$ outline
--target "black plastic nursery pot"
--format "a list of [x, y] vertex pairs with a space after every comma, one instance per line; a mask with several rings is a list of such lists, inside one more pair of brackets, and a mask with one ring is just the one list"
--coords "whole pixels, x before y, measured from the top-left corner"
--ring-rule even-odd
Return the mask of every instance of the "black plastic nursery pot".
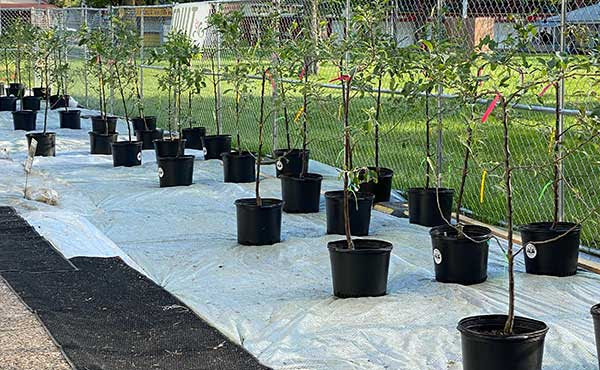
[[329, 242], [328, 247], [330, 258], [334, 296], [341, 298], [350, 298], [386, 295], [390, 255], [393, 247], [391, 243], [385, 241], [369, 239], [354, 239], [354, 249], [349, 249], [346, 240], [340, 240]]
[[26, 134], [27, 141], [28, 143], [28, 148], [31, 144], [32, 139], [35, 139], [37, 141], [37, 145], [36, 149], [35, 156], [44, 156], [46, 157], [55, 156], [56, 134], [52, 132], [47, 132], [45, 133], [30, 133]]
[[112, 144], [117, 141], [118, 133], [110, 134], [105, 134], [97, 133], [93, 132], [89, 132], [90, 140], [90, 153], [94, 155], [112, 155]]
[[204, 137], [206, 133], [206, 129], [203, 127], [194, 127], [192, 128], [186, 128], [182, 129], [182, 134], [183, 138], [187, 140], [186, 143], [186, 148], [201, 150], [203, 149], [202, 137]]
[[185, 140], [175, 139], [159, 139], [153, 141], [154, 146], [157, 160], [163, 157], [179, 157], [185, 155]]
[[[364, 236], [368, 235], [371, 215], [371, 209], [373, 205], [374, 195], [369, 193], [356, 192], [356, 197], [351, 193], [349, 193], [349, 212], [351, 235], [358, 236]], [[344, 195], [344, 191], [329, 191], [325, 193], [327, 226], [327, 234], [345, 234], [344, 217], [344, 206], [343, 208]]]
[[163, 140], [163, 129], [156, 129], [154, 130], [148, 130], [150, 131], [142, 130], [136, 130], [136, 136], [137, 140], [142, 142], [142, 149], [144, 150], [151, 149], [155, 149], [154, 140]]
[[79, 110], [71, 110], [67, 111], [59, 111], [59, 116], [60, 128], [67, 129], [81, 129], [81, 119]]
[[[522, 240], [522, 243], [525, 248], [523, 253], [526, 267], [526, 272], [532, 274], [558, 276], [570, 276], [576, 274], [579, 252], [581, 225], [565, 222], [558, 223], [552, 228], [553, 222], [540, 222], [523, 225], [519, 228]], [[544, 243], [535, 243], [554, 239], [559, 239]]]
[[92, 127], [92, 131], [97, 133], [104, 134], [112, 134], [116, 132], [117, 118], [118, 117], [108, 116], [105, 118], [101, 116], [91, 116]]
[[442, 225], [430, 229], [430, 235], [432, 240], [433, 256], [436, 279], [438, 282], [468, 285], [481, 283], [487, 279], [487, 269], [489, 244], [488, 242], [493, 232], [488, 228], [480, 226], [470, 225], [463, 226], [463, 235], [459, 237], [458, 232], [455, 228], [448, 225]]
[[600, 369], [600, 304], [596, 304], [598, 305], [593, 306], [591, 310], [591, 313], [593, 317], [595, 334], [595, 339], [598, 357], [598, 361], [599, 367]]
[[51, 92], [51, 88], [38, 87], [34, 87], [32, 90], [33, 92], [33, 96], [43, 98], [41, 99], [46, 99], [47, 94]]
[[[450, 221], [454, 189], [438, 188], [437, 192], [439, 195], [439, 209], [438, 206], [436, 188], [410, 188], [408, 191], [408, 197], [409, 219], [410, 223], [418, 224], [423, 226], [432, 227], [446, 224], [446, 220]], [[442, 211], [440, 214], [440, 207]]]
[[36, 128], [36, 123], [37, 111], [21, 110], [12, 112], [13, 118], [14, 130], [34, 131]]
[[51, 109], [56, 109], [61, 108], [68, 107], [70, 98], [70, 95], [60, 95], [62, 96], [55, 95], [51, 95], [49, 99]]
[[262, 206], [259, 207], [256, 202], [256, 198], [246, 198], [244, 199], [239, 199], [235, 201], [237, 217], [237, 235], [238, 243], [244, 245], [269, 245], [277, 243], [281, 241], [281, 229], [282, 209], [283, 203], [280, 199], [262, 198]]
[[23, 84], [21, 83], [10, 83], [7, 91], [9, 96], [10, 95], [17, 97], [21, 97], [24, 96], [25, 88]]
[[184, 155], [177, 157], [161, 157], [157, 159], [158, 167], [158, 172], [160, 187], [187, 186], [191, 185], [193, 182], [193, 172], [195, 156], [191, 155]]
[[143, 118], [139, 117], [135, 117], [131, 119], [131, 122], [135, 131], [139, 130], [144, 131], [149, 130], [147, 131], [155, 130], [157, 127], [157, 117], [153, 116], [146, 116]]
[[138, 166], [142, 164], [142, 142], [138, 141], [117, 141], [112, 144], [112, 149], [113, 163], [114, 167], [122, 167], [120, 166], [129, 167]]
[[41, 102], [41, 98], [33, 96], [26, 96], [28, 97], [24, 97], [22, 101], [23, 103], [22, 109], [25, 110], [39, 111], [40, 110]]
[[541, 370], [542, 364], [545, 336], [549, 328], [544, 322], [521, 317], [515, 317], [513, 335], [501, 335], [506, 319], [506, 315], [483, 315], [462, 319], [458, 324], [458, 329], [461, 333], [463, 370]]
[[304, 152], [300, 149], [275, 149], [274, 152], [275, 157], [278, 158], [276, 165], [276, 175], [279, 176], [283, 174], [295, 176], [299, 176], [302, 172], [303, 168], [303, 153], [305, 153], [306, 157], [306, 168], [304, 172], [308, 172], [308, 164], [310, 153], [309, 149]]
[[203, 137], [202, 138], [203, 147], [204, 153], [204, 160], [213, 159], [221, 159], [221, 153], [227, 153], [231, 151], [231, 135], [208, 135]]
[[250, 152], [244, 151], [240, 153], [233, 151], [228, 153], [222, 153], [224, 176], [224, 182], [229, 183], [245, 183], [254, 182], [256, 178], [256, 164], [254, 156]]
[[[360, 191], [374, 194], [375, 196], [374, 202], [376, 203], [389, 201], [391, 196], [393, 174], [394, 174], [393, 170], [386, 168], [380, 167], [378, 172], [377, 181], [378, 182], [372, 181], [367, 182], [360, 185]], [[376, 171], [376, 167], [367, 167], [371, 170]]]
[[315, 213], [319, 212], [320, 207], [321, 185], [323, 177], [321, 175], [312, 173], [306, 173], [303, 177], [287, 175], [284, 174], [280, 176], [282, 189], [283, 211], [287, 213]]
[[18, 98], [17, 98], [13, 96], [2, 96], [4, 97], [0, 97], [0, 111], [16, 111], [17, 103]]

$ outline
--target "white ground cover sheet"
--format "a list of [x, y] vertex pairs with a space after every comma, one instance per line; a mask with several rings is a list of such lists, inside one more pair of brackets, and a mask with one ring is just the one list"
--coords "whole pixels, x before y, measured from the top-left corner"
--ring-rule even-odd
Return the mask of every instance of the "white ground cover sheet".
[[[428, 229], [376, 211], [372, 214], [371, 237], [394, 242], [386, 297], [341, 300], [332, 296], [331, 276], [327, 242], [341, 237], [326, 235], [324, 204], [321, 213], [310, 215], [283, 215], [282, 242], [271, 246], [240, 246], [236, 242], [235, 198], [253, 197], [253, 184], [224, 184], [221, 161], [203, 161], [201, 151], [187, 151], [196, 156], [193, 186], [159, 189], [154, 151], [144, 151], [142, 167], [113, 169], [111, 156], [89, 156], [89, 119], [82, 119], [83, 130], [58, 130], [58, 113], [50, 113], [50, 130], [57, 133], [57, 158], [36, 158], [29, 183], [34, 189], [47, 188], [57, 192], [61, 198], [57, 207], [23, 199], [24, 174], [22, 165], [26, 151], [25, 132], [12, 130], [12, 114], [3, 111], [0, 115], [0, 205], [12, 205], [66, 256], [119, 256], [190, 306], [196, 313], [254, 354], [262, 363], [280, 369], [461, 369], [460, 335], [455, 326], [462, 317], [479, 314], [506, 312], [506, 263], [497, 246], [490, 245], [489, 278], [485, 283], [469, 287], [435, 282]], [[559, 278], [525, 275], [521, 256], [517, 268], [517, 314], [545, 321], [550, 327], [545, 348], [544, 369], [567, 370], [596, 369], [597, 364], [590, 307], [600, 301], [600, 276], [580, 270], [575, 277]], [[311, 161], [311, 170], [325, 175], [323, 190], [340, 189], [335, 168]], [[265, 168], [262, 196], [280, 197], [280, 181], [273, 177], [274, 167]], [[121, 139], [127, 128], [119, 121]], [[40, 128], [43, 116], [41, 111], [37, 119]]]

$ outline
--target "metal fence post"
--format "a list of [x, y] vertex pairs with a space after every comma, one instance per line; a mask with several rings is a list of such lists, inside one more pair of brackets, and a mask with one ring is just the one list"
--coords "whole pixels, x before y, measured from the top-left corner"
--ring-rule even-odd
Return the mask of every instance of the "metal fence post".
[[[88, 74], [89, 72], [87, 63], [88, 57], [88, 50], [86, 45], [84, 44], [83, 48], [84, 62], [84, 84], [85, 102], [85, 106], [89, 109], [89, 95]], [[87, 6], [82, 7], [83, 17], [83, 21], [86, 29], [88, 25], [88, 11]]]
[[[110, 31], [109, 31], [111, 43], [115, 42], [114, 41], [114, 28], [112, 20], [113, 16], [113, 8], [114, 7], [110, 6], [108, 7], [109, 23]], [[110, 113], [114, 115], [116, 114], [114, 108], [114, 87], [112, 83], [111, 83], [109, 87], [109, 95]], [[114, 70], [112, 65], [110, 68], [111, 81], [114, 78], [113, 73]]]
[[222, 103], [221, 90], [221, 47], [220, 42], [221, 44], [221, 39], [219, 34], [217, 31], [216, 36], [217, 40], [216, 46], [217, 68], [217, 112], [216, 112], [218, 119], [218, 134], [222, 134], [223, 127], [222, 116], [222, 108], [221, 101]]
[[[271, 74], [273, 80], [272, 85], [272, 102], [274, 106], [273, 124], [272, 131], [272, 147], [273, 153], [277, 149], [278, 139], [278, 128], [279, 110], [275, 108], [277, 108], [277, 104], [279, 85], [280, 82], [278, 70], [278, 57], [280, 56], [274, 54], [272, 58], [272, 62], [274, 67], [274, 73]], [[273, 5], [276, 11], [275, 21], [277, 22], [275, 26], [278, 32], [277, 35], [277, 45], [278, 47], [280, 42], [279, 38], [281, 5], [281, 0], [273, 0]]]
[[[559, 97], [558, 106], [560, 114], [558, 120], [556, 130], [559, 133], [557, 145], [559, 159], [562, 155], [564, 118], [563, 112], [565, 100], [565, 85], [564, 76], [562, 76], [559, 82]], [[564, 217], [564, 193], [563, 172], [563, 161], [559, 161], [558, 166], [559, 179], [558, 182], [558, 215], [559, 221], [563, 221]], [[562, 0], [561, 3], [560, 30], [560, 49], [561, 53], [566, 53], [566, 13], [567, 11], [566, 0]]]
[[[436, 154], [437, 158], [437, 186], [442, 187], [443, 157], [443, 101], [442, 103], [443, 87], [441, 83], [437, 86], [437, 119], [438, 123], [437, 132]], [[443, 17], [442, 7], [443, 7], [444, 0], [437, 0], [437, 32], [435, 32], [435, 36], [440, 41], [442, 37]]]
[[139, 76], [140, 74], [139, 81], [139, 90], [140, 97], [143, 102], [144, 92], [144, 67], [143, 69], [144, 61], [144, 52], [145, 42], [144, 38], [145, 34], [144, 15], [145, 8], [142, 6], [140, 17], [140, 35], [141, 39], [140, 50], [140, 65]]

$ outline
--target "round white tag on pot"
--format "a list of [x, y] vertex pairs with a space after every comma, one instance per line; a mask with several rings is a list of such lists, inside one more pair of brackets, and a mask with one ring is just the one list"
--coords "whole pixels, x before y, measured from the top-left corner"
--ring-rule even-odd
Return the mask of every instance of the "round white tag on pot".
[[207, 152], [207, 148], [205, 146], [203, 149], [203, 153], [206, 157], [208, 150]]
[[526, 254], [528, 258], [533, 259], [537, 256], [537, 249], [535, 245], [531, 243], [530, 243], [526, 245], [525, 250]]
[[283, 170], [284, 166], [281, 160], [278, 160], [276, 164], [276, 167], [279, 171]]
[[140, 152], [138, 152], [137, 156], [137, 160], [140, 161], [142, 160], [142, 153]]
[[162, 178], [164, 175], [164, 173], [163, 169], [159, 167], [158, 172], [159, 178]]
[[434, 248], [433, 253], [434, 262], [439, 265], [442, 261], [442, 256], [441, 252], [437, 249], [435, 249]]

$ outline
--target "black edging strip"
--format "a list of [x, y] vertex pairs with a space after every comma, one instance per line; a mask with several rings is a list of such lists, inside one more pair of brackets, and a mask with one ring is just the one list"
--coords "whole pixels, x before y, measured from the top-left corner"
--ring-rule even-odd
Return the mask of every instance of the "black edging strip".
[[181, 302], [159, 286], [127, 265], [120, 258], [103, 258], [77, 257], [68, 261], [43, 238], [10, 208], [0, 206], [0, 274], [32, 312], [36, 314], [70, 363], [75, 369], [86, 370], [175, 369], [238, 370], [268, 369], [242, 347], [231, 342], [217, 330], [198, 317]]

